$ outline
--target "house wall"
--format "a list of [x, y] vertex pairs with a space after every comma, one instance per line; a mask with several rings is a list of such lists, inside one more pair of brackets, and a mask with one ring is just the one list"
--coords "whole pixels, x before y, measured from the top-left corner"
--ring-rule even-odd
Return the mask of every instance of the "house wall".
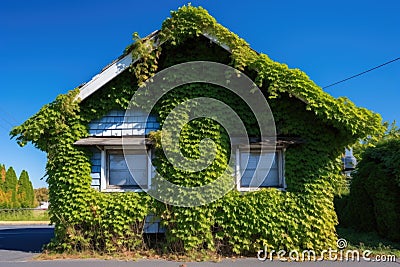
[[89, 135], [93, 137], [115, 137], [126, 136], [145, 135], [150, 133], [148, 132], [154, 131], [159, 129], [159, 124], [156, 117], [152, 115], [149, 116], [146, 122], [146, 113], [138, 109], [128, 113], [130, 115], [125, 117], [125, 111], [119, 110], [113, 110], [111, 111], [100, 119], [91, 121], [89, 124]]

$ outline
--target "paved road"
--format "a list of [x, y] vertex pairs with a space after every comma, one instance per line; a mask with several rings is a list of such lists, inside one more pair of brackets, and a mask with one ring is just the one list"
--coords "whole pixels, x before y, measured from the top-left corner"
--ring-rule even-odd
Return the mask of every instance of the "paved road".
[[286, 266], [295, 267], [341, 267], [345, 266], [358, 267], [400, 267], [400, 262], [394, 263], [381, 263], [361, 262], [357, 263], [339, 262], [308, 262], [290, 263], [273, 261], [275, 262], [261, 262], [254, 258], [252, 259], [227, 260], [217, 263], [212, 262], [190, 263], [186, 263], [156, 260], [134, 261], [88, 260], [73, 260], [51, 261], [36, 261], [31, 259], [40, 252], [43, 245], [49, 242], [53, 235], [53, 227], [44, 225], [36, 226], [32, 225], [24, 226], [3, 226], [0, 226], [0, 267], [71, 267], [129, 267], [152, 267], [156, 266], [165, 267], [178, 267], [185, 263], [187, 267], [231, 267], [254, 266], [261, 266], [282, 267]]
[[43, 245], [48, 243], [54, 235], [54, 231], [52, 226], [44, 225], [0, 225], [0, 261], [21, 261], [29, 259], [41, 252]]

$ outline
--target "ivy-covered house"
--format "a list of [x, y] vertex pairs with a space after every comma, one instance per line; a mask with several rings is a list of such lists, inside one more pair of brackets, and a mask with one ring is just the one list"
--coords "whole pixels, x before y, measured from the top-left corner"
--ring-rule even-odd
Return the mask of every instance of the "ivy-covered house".
[[[321, 250], [335, 247], [337, 218], [333, 206], [334, 193], [342, 178], [340, 157], [344, 148], [365, 137], [382, 131], [380, 116], [366, 109], [357, 107], [347, 98], [334, 98], [325, 92], [298, 69], [290, 69], [285, 65], [272, 61], [267, 55], [255, 52], [245, 41], [219, 24], [202, 8], [183, 6], [163, 22], [161, 29], [142, 39], [136, 38], [134, 44], [126, 49], [123, 55], [106, 67], [89, 82], [45, 105], [38, 113], [10, 133], [22, 145], [30, 142], [48, 154], [47, 171], [51, 204], [50, 208], [51, 220], [56, 226], [54, 247], [58, 249], [93, 249], [103, 251], [130, 250], [147, 247], [143, 233], [165, 232], [166, 237], [163, 241], [171, 251], [188, 251], [206, 249], [222, 253], [239, 253], [254, 252], [265, 246], [275, 249], [310, 249]], [[156, 73], [181, 63], [194, 61], [210, 61], [229, 65], [243, 72], [255, 82], [271, 108], [276, 127], [273, 149], [260, 152], [263, 144], [251, 113], [240, 100], [222, 87], [211, 84], [198, 83], [182, 85], [173, 92], [161, 98], [148, 117], [139, 106], [125, 113], [134, 94], [146, 80]], [[188, 173], [174, 167], [165, 156], [160, 140], [164, 122], [172, 109], [184, 100], [197, 97], [216, 98], [231, 107], [238, 113], [248, 132], [249, 145], [230, 144], [222, 125], [205, 118], [190, 121], [180, 133], [182, 152], [185, 156], [195, 158], [199, 156], [199, 142], [206, 137], [214, 140], [219, 151], [210, 167], [198, 172]], [[176, 185], [199, 186], [210, 182], [227, 164], [232, 149], [235, 158], [230, 175], [237, 178], [235, 187], [222, 197], [206, 205], [191, 207], [181, 207], [163, 203], [150, 197], [145, 191], [151, 189], [158, 172]], [[257, 173], [255, 166], [268, 158], [272, 159], [268, 174], [264, 176], [260, 188], [251, 188], [249, 180]], [[129, 139], [130, 149], [123, 149], [123, 139]], [[136, 149], [135, 145], [147, 147], [147, 151]], [[154, 223], [154, 218], [159, 218], [161, 223]], [[242, 161], [242, 157], [248, 158], [248, 162]]]

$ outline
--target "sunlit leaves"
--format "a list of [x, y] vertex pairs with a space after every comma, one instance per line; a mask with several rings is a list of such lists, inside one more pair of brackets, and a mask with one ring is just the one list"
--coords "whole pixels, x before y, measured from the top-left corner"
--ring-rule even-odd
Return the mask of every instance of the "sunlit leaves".
[[[134, 35], [135, 43], [127, 49], [137, 61], [130, 68], [131, 72], [125, 71], [81, 103], [75, 99], [80, 89], [58, 97], [55, 101], [43, 107], [38, 113], [21, 125], [12, 130], [11, 135], [22, 145], [31, 142], [48, 155], [47, 170], [51, 204], [50, 214], [52, 222], [56, 223], [53, 248], [61, 250], [81, 250], [90, 249], [107, 252], [132, 250], [146, 246], [142, 236], [145, 215], [152, 213], [161, 216], [167, 231], [167, 247], [168, 251], [189, 253], [196, 250], [210, 250], [222, 253], [253, 253], [264, 246], [273, 249], [313, 249], [320, 250], [334, 247], [336, 218], [333, 207], [333, 198], [336, 183], [341, 176], [337, 160], [345, 148], [360, 138], [381, 133], [383, 129], [380, 116], [366, 109], [356, 107], [352, 102], [345, 98], [336, 99], [324, 92], [301, 71], [273, 61], [268, 56], [254, 52], [245, 41], [219, 24], [202, 8], [185, 6], [171, 13], [171, 17], [165, 20], [157, 39], [140, 39], [138, 35]], [[74, 142], [87, 135], [87, 125], [91, 120], [100, 118], [113, 109], [126, 110], [136, 89], [156, 72], [171, 65], [194, 60], [206, 60], [229, 64], [251, 76], [269, 100], [279, 135], [301, 137], [304, 142], [289, 147], [285, 154], [285, 174], [288, 187], [287, 192], [269, 189], [243, 194], [233, 191], [215, 203], [195, 208], [173, 207], [154, 201], [144, 194], [104, 194], [91, 189], [90, 164], [90, 154], [87, 150], [73, 146]], [[160, 132], [151, 134], [156, 143], [158, 158], [153, 162], [157, 169], [175, 183], [183, 185], [201, 185], [212, 181], [227, 165], [230, 148], [226, 134], [220, 125], [210, 120], [197, 120], [188, 125], [181, 134], [182, 153], [195, 159], [199, 154], [199, 141], [206, 137], [215, 140], [218, 152], [213, 163], [203, 172], [188, 174], [172, 167], [162, 154], [159, 139]], [[171, 110], [183, 100], [200, 96], [221, 98], [243, 118], [250, 135], [257, 136], [258, 132], [254, 118], [245, 105], [233, 97], [227, 97], [222, 90], [209, 85], [190, 84], [162, 99], [153, 111], [157, 116], [161, 125]], [[213, 40], [228, 49], [230, 53], [209, 41], [205, 45], [203, 35], [211, 36]]]

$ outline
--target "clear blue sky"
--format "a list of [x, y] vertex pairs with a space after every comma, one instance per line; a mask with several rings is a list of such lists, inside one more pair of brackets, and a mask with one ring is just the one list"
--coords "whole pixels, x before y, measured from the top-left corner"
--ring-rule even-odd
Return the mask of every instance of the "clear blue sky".
[[[46, 0], [25, 1], [1, 0], [0, 5], [0, 100], [0, 163], [15, 167], [18, 174], [24, 169], [28, 171], [35, 187], [46, 186], [45, 182], [39, 179], [44, 175], [46, 155], [30, 146], [19, 148], [14, 140], [10, 140], [8, 133], [12, 126], [20, 124], [39, 110], [41, 106], [55, 99], [58, 94], [64, 93], [89, 80], [105, 66], [120, 55], [125, 47], [131, 43], [132, 33], [136, 31], [143, 37], [159, 28], [169, 12], [188, 2], [177, 0], [127, 1], [79, 0], [62, 1]], [[318, 85], [325, 86], [400, 56], [400, 0], [367, 1], [350, 0], [324, 1], [300, 1], [252, 0], [242, 1], [229, 0], [206, 1], [192, 1], [192, 5], [205, 7], [219, 22], [246, 40], [255, 50], [267, 54], [274, 60], [288, 64], [292, 68], [299, 68], [306, 72]], [[400, 61], [325, 90], [336, 97], [345, 95], [358, 105], [379, 112], [386, 121], [400, 120]]]

